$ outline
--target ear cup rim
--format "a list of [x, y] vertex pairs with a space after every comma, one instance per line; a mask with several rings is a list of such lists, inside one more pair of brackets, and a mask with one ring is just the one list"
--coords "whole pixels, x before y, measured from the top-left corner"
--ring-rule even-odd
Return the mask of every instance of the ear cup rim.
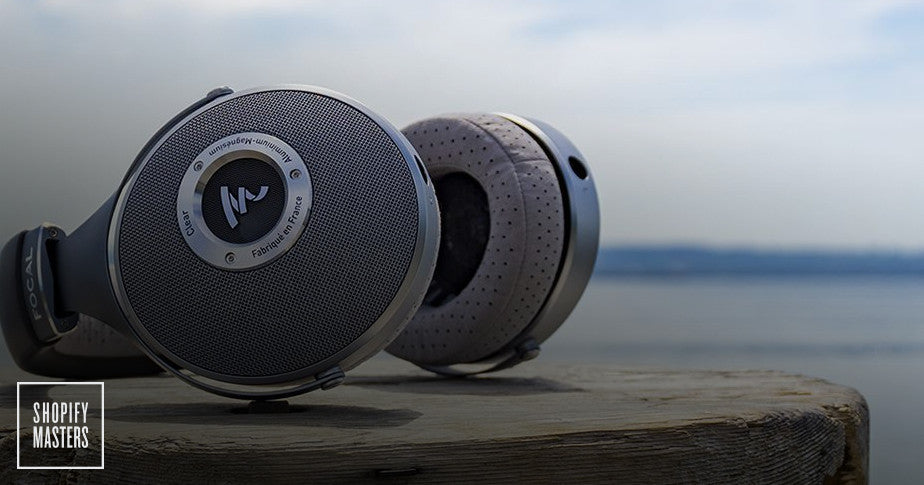
[[[564, 221], [561, 192], [552, 163], [540, 145], [524, 130], [512, 122], [496, 115], [484, 114], [463, 114], [433, 118], [413, 124], [403, 130], [424, 158], [433, 179], [438, 181], [450, 173], [461, 172], [471, 176], [480, 183], [487, 195], [491, 206], [489, 213], [492, 238], [520, 238], [509, 245], [489, 242], [486, 255], [479, 265], [474, 277], [455, 299], [477, 301], [473, 291], [485, 276], [503, 278], [503, 282], [490, 290], [507, 292], [507, 298], [489, 313], [452, 302], [439, 308], [422, 306], [403, 334], [387, 349], [391, 353], [421, 365], [448, 365], [482, 360], [505, 348], [527, 328], [540, 310], [552, 286], [563, 247]], [[465, 137], [465, 133], [483, 137], [489, 148], [474, 146], [468, 138], [460, 153], [437, 149], [440, 143], [461, 143], [452, 136]], [[484, 148], [486, 153], [497, 152], [503, 156], [476, 161], [478, 154], [464, 152]], [[445, 140], [421, 133], [438, 125], [445, 130]], [[516, 217], [506, 219], [513, 231], [497, 227], [507, 211], [519, 211]], [[445, 321], [476, 320], [467, 326], [462, 322], [454, 329]], [[540, 218], [555, 230], [538, 229], [541, 225]], [[508, 254], [518, 245], [519, 249], [513, 261]], [[444, 201], [440, 207], [444, 213], [450, 209]], [[444, 320], [444, 325], [434, 324], [435, 320]], [[550, 217], [542, 213], [543, 209], [551, 212]], [[493, 254], [503, 248], [505, 254]], [[548, 237], [537, 245], [542, 236]], [[537, 265], [536, 254], [542, 263]], [[541, 276], [542, 284], [535, 283]], [[445, 335], [454, 330], [456, 335]]]

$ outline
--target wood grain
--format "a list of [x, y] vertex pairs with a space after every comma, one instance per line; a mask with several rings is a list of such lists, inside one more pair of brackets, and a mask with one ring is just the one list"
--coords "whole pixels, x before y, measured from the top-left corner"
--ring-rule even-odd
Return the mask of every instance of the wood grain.
[[289, 405], [271, 405], [277, 413], [247, 413], [248, 404], [205, 394], [168, 377], [106, 381], [106, 469], [102, 471], [21, 471], [15, 469], [15, 381], [36, 378], [7, 371], [0, 395], [0, 481], [59, 483], [308, 483], [704, 483], [867, 484], [868, 442], [868, 409], [862, 396], [854, 390], [812, 378], [768, 371], [717, 372], [618, 368], [607, 366], [565, 366], [536, 361], [493, 376], [463, 380], [438, 378], [395, 359], [379, 357], [354, 370], [341, 387], [289, 399]]

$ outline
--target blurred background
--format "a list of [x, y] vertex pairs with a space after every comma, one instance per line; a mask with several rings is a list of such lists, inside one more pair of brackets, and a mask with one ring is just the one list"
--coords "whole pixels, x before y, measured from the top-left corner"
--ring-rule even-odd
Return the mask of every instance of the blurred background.
[[597, 272], [582, 302], [562, 330], [545, 345], [545, 360], [603, 362], [631, 366], [777, 369], [819, 376], [860, 389], [872, 408], [872, 483], [921, 483], [924, 424], [915, 420], [924, 404], [924, 223], [924, 162], [924, 5], [900, 1], [560, 1], [444, 1], [340, 2], [272, 1], [0, 1], [0, 234], [5, 238], [48, 219], [71, 231], [116, 189], [135, 154], [160, 125], [215, 86], [247, 87], [280, 83], [316, 84], [350, 94], [400, 126], [441, 112], [506, 111], [547, 120], [569, 135], [585, 154], [596, 178], [602, 209], [602, 248]]

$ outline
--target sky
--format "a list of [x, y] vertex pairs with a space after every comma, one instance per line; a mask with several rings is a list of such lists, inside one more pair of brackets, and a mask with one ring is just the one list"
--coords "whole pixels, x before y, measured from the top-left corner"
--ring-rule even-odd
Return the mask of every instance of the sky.
[[48, 220], [72, 231], [115, 190], [136, 153], [161, 124], [216, 85], [242, 88], [283, 83], [313, 84], [345, 92], [400, 126], [441, 112], [504, 111], [542, 119], [558, 127], [580, 147], [593, 171], [600, 197], [603, 244], [695, 244], [781, 248], [924, 250], [924, 109], [924, 4], [893, 1], [484, 1], [262, 1], [0, 1], [0, 233], [10, 235]]

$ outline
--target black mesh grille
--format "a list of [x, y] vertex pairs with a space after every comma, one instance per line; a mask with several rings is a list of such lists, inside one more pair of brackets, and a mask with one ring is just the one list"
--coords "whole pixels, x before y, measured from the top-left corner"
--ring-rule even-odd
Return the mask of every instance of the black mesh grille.
[[[119, 238], [119, 261], [124, 288], [131, 306], [142, 325], [160, 345], [188, 363], [216, 374], [255, 377], [293, 372], [325, 359], [355, 340], [374, 323], [394, 298], [410, 264], [417, 235], [417, 196], [408, 166], [395, 144], [376, 123], [344, 103], [320, 95], [294, 91], [269, 91], [235, 98], [206, 111], [179, 129], [159, 148], [141, 172], [126, 201]], [[279, 138], [294, 148], [307, 164], [313, 187], [313, 201], [306, 230], [294, 248], [271, 265], [247, 272], [224, 272], [205, 263], [191, 252], [178, 230], [176, 219], [176, 196], [183, 173], [201, 150], [222, 137], [244, 131], [262, 132]]]

